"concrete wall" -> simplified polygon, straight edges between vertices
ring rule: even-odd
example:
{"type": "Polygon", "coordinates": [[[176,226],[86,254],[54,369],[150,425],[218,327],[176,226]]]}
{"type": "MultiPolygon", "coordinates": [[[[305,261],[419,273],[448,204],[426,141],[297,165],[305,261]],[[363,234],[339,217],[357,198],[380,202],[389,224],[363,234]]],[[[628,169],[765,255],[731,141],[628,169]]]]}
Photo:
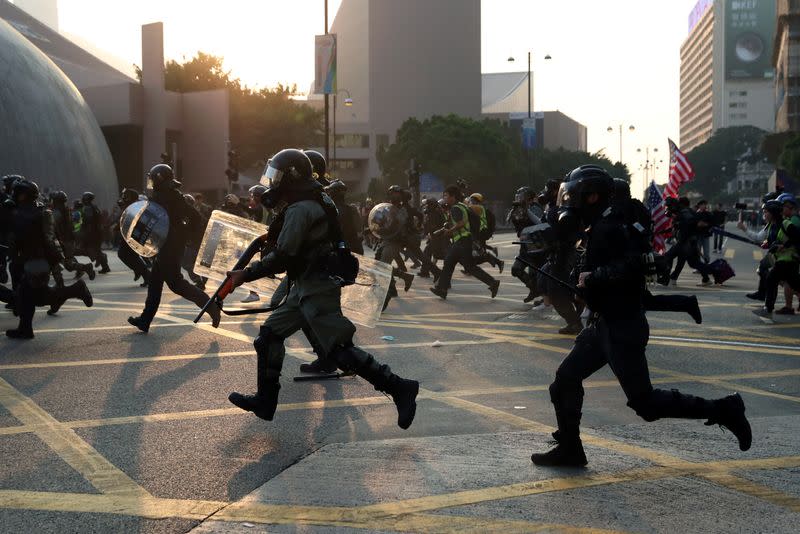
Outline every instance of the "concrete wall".
{"type": "Polygon", "coordinates": [[[160,163],[160,154],[166,150],[167,108],[168,103],[165,88],[163,38],[163,24],[159,22],[142,26],[142,83],[144,99],[143,162],[143,168],[148,169],[153,165],[160,163]]]}
{"type": "Polygon", "coordinates": [[[217,191],[225,189],[228,185],[224,172],[227,166],[227,157],[229,134],[229,96],[226,90],[204,91],[183,94],[183,129],[181,137],[181,144],[178,148],[185,191],[217,191]]]}

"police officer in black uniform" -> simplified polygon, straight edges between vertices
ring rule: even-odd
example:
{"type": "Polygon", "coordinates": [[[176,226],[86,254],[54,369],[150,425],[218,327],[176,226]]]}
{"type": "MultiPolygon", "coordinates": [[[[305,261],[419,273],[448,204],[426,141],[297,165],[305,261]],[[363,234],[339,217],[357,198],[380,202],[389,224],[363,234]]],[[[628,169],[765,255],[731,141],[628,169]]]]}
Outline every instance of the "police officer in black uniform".
{"type": "Polygon", "coordinates": [[[61,247],[64,259],[63,264],[66,270],[72,272],[77,272],[76,277],[86,273],[91,281],[95,279],[95,273],[91,263],[85,264],[79,263],[75,257],[76,241],[71,213],[68,204],[68,197],[64,191],[58,191],[51,193],[50,198],[52,205],[52,210],[55,236],[61,247]]]}
{"type": "Polygon", "coordinates": [[[91,307],[93,303],[92,297],[85,283],[81,280],[69,286],[61,288],[50,288],[48,284],[50,276],[50,264],[62,262],[63,257],[54,235],[52,213],[44,205],[37,203],[39,189],[36,183],[23,178],[15,180],[12,191],[13,213],[10,244],[11,274],[17,288],[15,308],[19,316],[19,328],[6,331],[7,337],[17,339],[30,339],[34,337],[32,322],[36,306],[50,305],[58,308],[69,298],[81,299],[87,307],[91,307]]]}
{"type": "Polygon", "coordinates": [[[102,252],[103,232],[103,226],[102,217],[100,211],[94,204],[95,195],[91,192],[85,192],[82,196],[81,200],[82,204],[82,221],[81,232],[83,235],[83,246],[84,250],[89,257],[97,266],[102,267],[98,274],[105,274],[110,272],[106,254],[102,252]]]}
{"type": "MultiPolygon", "coordinates": [[[[128,322],[146,334],[159,307],[164,283],[175,293],[203,308],[209,298],[202,290],[187,281],[181,273],[181,261],[191,232],[202,225],[202,220],[198,211],[188,204],[179,190],[182,184],[175,179],[171,167],[165,164],[158,164],[151,169],[148,175],[151,182],[153,192],[149,199],[164,208],[169,216],[169,231],[164,244],[155,257],[151,271],[145,308],[139,317],[129,317],[128,322]]],[[[214,328],[218,327],[220,320],[220,311],[217,305],[212,303],[208,310],[214,328]]]]}
{"type": "Polygon", "coordinates": [[[411,425],[416,411],[416,398],[419,388],[418,382],[404,379],[392,373],[389,367],[381,364],[371,355],[353,345],[354,325],[342,315],[340,304],[342,280],[355,279],[357,267],[343,240],[335,206],[312,176],[311,161],[301,150],[285,149],[269,160],[264,179],[270,186],[261,199],[269,207],[284,205],[270,229],[262,258],[243,270],[229,273],[234,287],[253,280],[286,272],[292,284],[286,302],[271,315],[262,326],[254,343],[257,354],[257,393],[250,395],[231,393],[229,399],[233,404],[266,420],[273,420],[280,388],[279,380],[285,354],[284,340],[307,324],[323,352],[320,356],[334,361],[339,368],[353,372],[392,397],[398,411],[398,425],[405,430],[411,425]]]}
{"type": "Polygon", "coordinates": [[[449,238],[441,231],[446,222],[445,210],[446,208],[442,199],[439,201],[433,198],[427,198],[423,203],[423,233],[426,237],[427,242],[423,251],[423,256],[426,260],[418,276],[425,278],[430,277],[432,273],[428,271],[424,265],[436,265],[436,261],[445,259],[449,245],[449,238]]]}
{"type": "Polygon", "coordinates": [[[361,216],[357,208],[353,205],[346,202],[347,185],[338,179],[331,182],[325,189],[325,191],[335,204],[339,213],[339,219],[344,239],[349,249],[353,252],[362,255],[364,254],[361,216]]]}
{"type": "MultiPolygon", "coordinates": [[[[522,238],[522,232],[526,228],[540,224],[542,220],[542,213],[537,213],[533,208],[536,197],[535,192],[529,187],[520,187],[516,192],[514,201],[511,209],[508,213],[506,219],[508,223],[512,224],[518,237],[522,238]]],[[[512,276],[520,280],[529,290],[528,296],[524,298],[525,303],[531,302],[539,295],[537,278],[522,261],[515,261],[511,269],[512,276]]],[[[538,266],[542,266],[543,258],[540,254],[532,253],[528,245],[522,244],[519,250],[519,256],[538,266]]]]}
{"type": "Polygon", "coordinates": [[[11,216],[13,202],[11,199],[12,186],[15,181],[22,178],[18,175],[7,175],[2,177],[2,182],[0,192],[0,284],[5,284],[9,281],[8,274],[8,264],[7,260],[9,252],[8,247],[10,238],[11,216]]]}
{"type": "MultiPolygon", "coordinates": [[[[150,268],[143,258],[136,253],[130,246],[125,239],[121,239],[117,253],[118,257],[134,274],[134,281],[138,281],[141,277],[143,280],[140,287],[147,287],[150,276],[150,268]]],[[[119,207],[123,212],[132,204],[139,200],[139,192],[133,189],[125,188],[122,191],[117,203],[119,207]]]]}
{"type": "Polygon", "coordinates": [[[649,329],[642,300],[645,284],[645,269],[640,252],[634,240],[630,239],[622,217],[612,208],[613,180],[605,171],[594,166],[583,166],[569,174],[568,208],[578,214],[587,233],[585,260],[578,278],[578,286],[593,313],[588,325],[577,338],[571,351],[559,367],[550,389],[551,400],[554,405],[558,427],[554,435],[557,445],[548,452],[532,454],[532,460],[536,465],[559,466],[582,466],[587,463],[579,433],[583,394],[582,382],[608,363],[617,377],[632,409],[647,422],[664,418],[708,419],[706,425],[719,424],[729,429],[738,439],[740,450],[750,449],[752,437],[743,402],[738,393],[715,401],[671,391],[654,389],[649,378],[645,349],[649,336],[649,329]]]}

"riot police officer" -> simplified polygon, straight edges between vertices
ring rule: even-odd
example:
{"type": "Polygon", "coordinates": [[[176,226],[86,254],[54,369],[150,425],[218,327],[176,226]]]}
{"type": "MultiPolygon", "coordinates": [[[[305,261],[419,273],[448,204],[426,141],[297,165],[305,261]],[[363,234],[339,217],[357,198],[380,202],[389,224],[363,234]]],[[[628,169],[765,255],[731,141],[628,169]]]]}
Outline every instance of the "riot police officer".
{"type": "Polygon", "coordinates": [[[94,280],[95,274],[93,267],[91,263],[85,264],[79,263],[75,257],[76,243],[70,210],[68,204],[68,197],[64,191],[55,191],[50,196],[54,225],[54,230],[55,236],[61,247],[64,259],[63,264],[66,269],[71,272],[77,272],[77,277],[84,273],[87,274],[90,280],[94,280]]]}
{"type": "MultiPolygon", "coordinates": [[[[426,198],[423,204],[423,232],[427,240],[425,248],[423,250],[423,256],[426,260],[428,264],[436,265],[436,261],[445,259],[449,243],[449,239],[441,230],[445,226],[446,220],[445,212],[446,208],[442,199],[438,200],[431,198],[426,198]]],[[[423,266],[419,273],[420,277],[427,278],[432,274],[425,268],[423,263],[423,266]]]]}
{"type": "Polygon", "coordinates": [[[106,254],[102,252],[103,232],[103,223],[100,211],[94,204],[95,195],[91,192],[85,192],[82,196],[81,200],[82,204],[82,223],[81,230],[83,238],[83,246],[84,250],[91,260],[97,265],[101,267],[100,274],[105,274],[110,272],[106,254]]]}
{"type": "MultiPolygon", "coordinates": [[[[165,242],[155,257],[151,270],[145,307],[141,315],[137,317],[129,317],[128,322],[146,334],[160,304],[164,282],[175,293],[203,308],[209,298],[202,290],[186,280],[181,273],[181,261],[191,232],[202,226],[201,216],[184,198],[179,189],[182,184],[175,179],[171,167],[165,164],[158,164],[149,171],[148,175],[153,192],[149,199],[163,207],[169,217],[169,230],[165,242]]],[[[208,310],[214,328],[218,327],[220,320],[220,311],[218,306],[212,303],[208,310]]]]}
{"type": "Polygon", "coordinates": [[[615,374],[628,400],[628,405],[648,423],[663,418],[708,419],[706,425],[719,424],[727,428],[737,437],[741,451],[750,449],[752,437],[743,402],[738,393],[715,401],[671,391],[654,389],[650,380],[645,352],[649,331],[642,301],[645,284],[645,267],[635,242],[628,237],[624,222],[618,212],[610,208],[612,203],[613,180],[604,170],[595,166],[581,166],[570,173],[567,210],[579,218],[586,232],[586,253],[578,279],[578,286],[593,313],[588,325],[577,338],[572,349],[560,366],[550,387],[550,397],[555,409],[558,430],[554,435],[557,445],[547,453],[534,453],[531,458],[536,465],[563,466],[583,466],[587,461],[580,438],[579,428],[583,399],[582,382],[607,364],[615,374]]]}
{"type": "MultiPolygon", "coordinates": [[[[147,287],[150,276],[150,270],[148,265],[143,258],[136,253],[130,246],[125,239],[121,239],[118,249],[117,254],[119,258],[134,274],[134,282],[141,278],[144,280],[139,287],[147,287]]],[[[125,187],[122,191],[117,203],[119,207],[123,212],[132,204],[138,201],[139,197],[139,192],[125,187]]]]}
{"type": "Polygon", "coordinates": [[[17,288],[15,308],[19,316],[18,328],[5,332],[9,338],[20,339],[30,339],[34,337],[32,322],[36,306],[50,305],[57,309],[69,298],[81,299],[87,307],[91,307],[93,303],[92,297],[85,283],[81,280],[70,286],[59,288],[49,288],[50,265],[62,261],[63,257],[54,236],[52,213],[42,205],[37,203],[39,192],[37,184],[22,178],[16,180],[12,188],[13,216],[10,245],[11,274],[17,288]]]}
{"type": "MultiPolygon", "coordinates": [[[[543,214],[540,210],[536,210],[534,201],[536,197],[531,187],[523,186],[516,191],[514,201],[511,208],[506,217],[506,222],[512,224],[518,237],[522,238],[522,234],[525,229],[541,223],[543,214]]],[[[529,290],[529,294],[524,299],[525,303],[533,301],[539,294],[536,276],[532,274],[527,266],[522,261],[515,261],[511,269],[512,276],[520,280],[529,290]]],[[[519,256],[538,266],[544,262],[540,254],[531,252],[528,245],[522,243],[519,250],[519,256]]]]}
{"type": "Polygon", "coordinates": [[[269,161],[263,180],[270,189],[261,197],[267,207],[283,206],[270,229],[263,258],[243,270],[228,273],[234,286],[266,276],[273,276],[285,272],[292,282],[286,301],[263,324],[254,343],[257,354],[257,392],[251,396],[233,392],[228,398],[233,404],[266,420],[272,420],[277,406],[280,385],[279,380],[285,354],[284,340],[305,325],[309,326],[313,336],[322,349],[322,356],[331,360],[341,369],[351,371],[368,381],[378,390],[390,394],[398,410],[398,425],[404,429],[410,426],[414,417],[419,383],[394,375],[387,365],[382,365],[371,355],[353,345],[354,325],[342,315],[340,304],[342,280],[355,280],[358,266],[343,241],[335,205],[322,193],[320,185],[313,179],[311,161],[301,150],[287,149],[278,153],[269,161]]]}
{"type": "Polygon", "coordinates": [[[6,284],[8,281],[8,270],[7,266],[8,248],[10,238],[11,216],[13,202],[11,198],[13,183],[22,177],[18,175],[7,175],[2,177],[2,183],[0,191],[0,284],[6,284]]]}
{"type": "Polygon", "coordinates": [[[303,151],[311,162],[313,171],[313,177],[323,188],[331,185],[330,177],[327,171],[327,162],[325,156],[318,151],[310,149],[307,149],[303,151]]]}
{"type": "Polygon", "coordinates": [[[339,219],[342,229],[344,239],[351,251],[361,255],[364,254],[362,235],[362,228],[361,217],[356,207],[346,202],[347,185],[338,179],[331,182],[329,186],[325,187],[325,191],[335,204],[339,213],[339,219]]]}

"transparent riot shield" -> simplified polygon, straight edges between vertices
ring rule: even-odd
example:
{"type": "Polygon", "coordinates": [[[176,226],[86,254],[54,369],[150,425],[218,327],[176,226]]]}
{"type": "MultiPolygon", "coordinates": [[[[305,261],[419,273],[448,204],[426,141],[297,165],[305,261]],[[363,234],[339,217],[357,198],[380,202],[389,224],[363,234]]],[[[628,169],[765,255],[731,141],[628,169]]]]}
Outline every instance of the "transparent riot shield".
{"type": "MultiPolygon", "coordinates": [[[[250,220],[219,211],[213,211],[197,256],[194,272],[199,275],[221,283],[226,277],[226,273],[234,266],[238,259],[252,241],[267,232],[268,227],[250,220]]],[[[387,264],[357,254],[360,268],[356,283],[342,289],[341,305],[343,314],[355,323],[368,327],[374,327],[379,319],[391,280],[392,268],[387,264]]],[[[269,302],[281,281],[281,277],[277,279],[265,278],[243,284],[243,288],[260,294],[265,302],[269,302]]]]}
{"type": "Polygon", "coordinates": [[[166,241],[169,230],[169,217],[165,209],[157,203],[147,200],[140,200],[129,205],[121,215],[119,225],[122,236],[132,249],[141,256],[150,258],[156,256],[166,241]]]}

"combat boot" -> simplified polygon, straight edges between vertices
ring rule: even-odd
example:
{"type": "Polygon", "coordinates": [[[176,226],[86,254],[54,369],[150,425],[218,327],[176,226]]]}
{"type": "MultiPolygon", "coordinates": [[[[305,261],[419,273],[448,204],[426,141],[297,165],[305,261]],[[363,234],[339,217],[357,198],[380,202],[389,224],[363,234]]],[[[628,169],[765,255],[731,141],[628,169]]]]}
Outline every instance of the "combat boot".
{"type": "Polygon", "coordinates": [[[316,360],[310,363],[304,363],[300,365],[300,372],[318,374],[329,374],[337,371],[336,363],[329,360],[325,360],[318,358],[316,360]]]}
{"type": "Polygon", "coordinates": [[[437,286],[432,286],[431,288],[430,286],[430,291],[435,295],[439,297],[444,300],[446,300],[447,296],[447,291],[443,289],[441,289],[437,286]]]}
{"type": "Polygon", "coordinates": [[[86,273],[90,280],[90,281],[95,279],[96,278],[96,274],[93,267],[91,263],[82,266],[82,270],[86,273]]]}
{"type": "Polygon", "coordinates": [[[404,292],[408,292],[412,284],[414,279],[414,275],[406,272],[397,272],[397,276],[404,281],[404,292]]]}
{"type": "Polygon", "coordinates": [[[212,328],[218,328],[221,320],[221,311],[218,305],[214,301],[207,309],[207,314],[211,317],[212,323],[212,328]]]}
{"type": "Polygon", "coordinates": [[[256,394],[247,395],[234,392],[230,394],[228,398],[231,403],[243,410],[251,412],[258,417],[268,421],[272,421],[277,407],[280,384],[276,382],[262,389],[261,387],[256,394]]]}
{"type": "Polygon", "coordinates": [[[108,265],[107,255],[104,253],[100,253],[99,264],[100,262],[101,269],[98,274],[106,274],[110,272],[111,271],[108,265]]]}
{"type": "Polygon", "coordinates": [[[563,467],[584,467],[588,462],[580,438],[565,439],[557,433],[553,433],[555,447],[544,453],[536,453],[532,454],[531,459],[534,464],[538,466],[563,467]]]}
{"type": "Polygon", "coordinates": [[[745,451],[750,450],[752,439],[752,433],[750,425],[745,415],[745,406],[740,395],[737,393],[712,402],[717,413],[709,418],[705,425],[710,426],[717,424],[727,429],[734,434],[738,441],[740,450],[745,451]]]}
{"type": "Polygon", "coordinates": [[[22,329],[13,329],[6,331],[6,337],[13,339],[33,339],[34,335],[32,330],[22,329]]]}
{"type": "Polygon", "coordinates": [[[408,429],[411,425],[415,416],[416,408],[416,400],[419,390],[419,384],[417,381],[404,379],[393,374],[386,391],[391,397],[396,406],[398,413],[398,426],[403,429],[408,429]]]}
{"type": "Polygon", "coordinates": [[[145,322],[142,317],[134,317],[132,316],[127,319],[128,323],[135,327],[144,333],[148,333],[150,324],[145,322]]]}

